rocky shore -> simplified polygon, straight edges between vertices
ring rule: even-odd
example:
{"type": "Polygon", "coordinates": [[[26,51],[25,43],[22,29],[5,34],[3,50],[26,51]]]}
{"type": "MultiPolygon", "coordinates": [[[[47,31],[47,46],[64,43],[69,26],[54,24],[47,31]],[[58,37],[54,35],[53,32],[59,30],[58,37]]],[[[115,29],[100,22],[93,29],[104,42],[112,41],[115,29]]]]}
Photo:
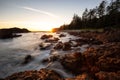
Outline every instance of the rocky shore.
{"type": "Polygon", "coordinates": [[[6,29],[0,29],[0,39],[5,39],[17,37],[23,36],[21,35],[15,34],[18,33],[25,33],[30,32],[30,31],[26,29],[14,28],[10,28],[6,29]]]}
{"type": "MultiPolygon", "coordinates": [[[[57,44],[52,48],[55,50],[61,50],[66,51],[73,50],[75,51],[69,52],[69,53],[62,56],[57,55],[53,56],[48,59],[47,59],[42,62],[55,61],[59,61],[66,71],[75,75],[74,77],[70,78],[65,78],[60,74],[54,70],[53,70],[46,68],[41,69],[38,71],[26,71],[13,74],[12,75],[0,80],[120,80],[120,31],[115,29],[109,29],[111,30],[106,30],[102,32],[88,32],[90,31],[84,32],[69,32],[69,34],[79,37],[78,39],[71,40],[67,42],[63,43],[64,42],[58,42],[59,39],[58,38],[48,39],[54,36],[48,35],[44,35],[40,38],[43,39],[47,39],[47,42],[49,42],[53,44],[57,44]],[[79,52],[75,50],[74,49],[74,48],[78,48],[76,47],[84,45],[86,44],[89,45],[84,52],[79,52]]],[[[41,43],[40,48],[41,49],[51,47],[51,45],[43,46],[41,43]]],[[[61,33],[59,37],[64,37],[66,36],[62,34],[61,33]]]]}

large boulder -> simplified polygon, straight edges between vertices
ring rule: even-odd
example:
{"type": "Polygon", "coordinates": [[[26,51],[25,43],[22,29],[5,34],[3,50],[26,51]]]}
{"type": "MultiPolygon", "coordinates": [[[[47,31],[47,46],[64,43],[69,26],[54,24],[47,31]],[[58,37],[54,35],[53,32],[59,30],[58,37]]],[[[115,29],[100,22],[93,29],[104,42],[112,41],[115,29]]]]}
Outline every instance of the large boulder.
{"type": "Polygon", "coordinates": [[[71,43],[67,42],[64,43],[60,42],[56,44],[54,48],[54,49],[59,50],[61,50],[66,51],[71,50],[71,46],[72,48],[71,43]]]}
{"type": "Polygon", "coordinates": [[[55,38],[46,39],[45,42],[53,43],[57,43],[59,39],[60,38],[53,37],[55,38]]]}
{"type": "Polygon", "coordinates": [[[53,35],[47,35],[45,34],[41,36],[41,39],[47,39],[53,37],[53,35]]]}
{"type": "Polygon", "coordinates": [[[84,58],[80,52],[76,52],[76,53],[67,54],[64,56],[63,57],[61,60],[61,64],[63,65],[65,69],[71,72],[76,74],[81,73],[81,69],[83,64],[84,58]]]}

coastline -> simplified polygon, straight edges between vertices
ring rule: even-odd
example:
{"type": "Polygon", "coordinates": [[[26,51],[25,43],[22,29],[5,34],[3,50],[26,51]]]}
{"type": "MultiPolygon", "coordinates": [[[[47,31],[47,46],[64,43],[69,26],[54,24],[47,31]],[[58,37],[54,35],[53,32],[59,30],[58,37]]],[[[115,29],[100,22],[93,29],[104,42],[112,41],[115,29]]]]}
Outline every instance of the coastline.
{"type": "MultiPolygon", "coordinates": [[[[54,49],[61,49],[67,51],[74,48],[71,47],[83,46],[81,45],[87,44],[89,45],[86,51],[82,53],[80,52],[75,51],[71,53],[70,52],[67,54],[61,57],[59,55],[51,57],[52,61],[58,61],[61,63],[65,70],[66,70],[70,73],[74,74],[75,76],[76,77],[69,78],[65,78],[55,71],[54,70],[50,70],[46,68],[45,69],[41,69],[38,71],[27,71],[16,73],[3,79],[4,80],[21,80],[19,79],[26,80],[34,80],[40,79],[45,80],[49,79],[54,80],[87,80],[85,79],[92,80],[119,80],[120,78],[120,53],[120,39],[119,34],[120,36],[120,31],[118,30],[105,30],[107,31],[99,32],[92,32],[88,31],[84,32],[79,32],[79,33],[75,31],[70,32],[68,31],[69,34],[79,37],[83,37],[81,38],[69,41],[70,42],[62,43],[58,44],[54,49]],[[72,44],[72,41],[76,42],[78,44],[74,45],[70,45],[72,44]],[[65,45],[64,46],[64,47],[61,46],[65,45]]],[[[52,42],[53,41],[48,39],[48,41],[52,42]]],[[[45,62],[49,61],[50,60],[46,60],[45,62]]],[[[42,38],[47,38],[50,36],[42,38]]]]}

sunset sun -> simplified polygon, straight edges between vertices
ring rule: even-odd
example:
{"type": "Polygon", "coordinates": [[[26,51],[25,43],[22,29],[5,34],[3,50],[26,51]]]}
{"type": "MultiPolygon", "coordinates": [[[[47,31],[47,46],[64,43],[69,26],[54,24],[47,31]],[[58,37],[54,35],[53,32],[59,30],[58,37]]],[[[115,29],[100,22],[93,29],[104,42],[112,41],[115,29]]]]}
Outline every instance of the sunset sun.
{"type": "Polygon", "coordinates": [[[21,24],[24,26],[28,26],[26,27],[32,31],[50,31],[57,26],[60,26],[60,24],[56,22],[25,22],[21,24]],[[55,23],[56,23],[56,24],[55,25],[55,23]]]}

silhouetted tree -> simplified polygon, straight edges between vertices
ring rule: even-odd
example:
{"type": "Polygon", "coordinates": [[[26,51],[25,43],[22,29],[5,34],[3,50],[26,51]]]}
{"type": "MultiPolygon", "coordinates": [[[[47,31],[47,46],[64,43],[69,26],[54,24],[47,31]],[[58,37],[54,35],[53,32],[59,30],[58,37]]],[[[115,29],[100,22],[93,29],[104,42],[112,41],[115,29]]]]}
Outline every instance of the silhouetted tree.
{"type": "Polygon", "coordinates": [[[88,19],[88,9],[86,8],[82,15],[82,20],[85,21],[88,19]]]}
{"type": "Polygon", "coordinates": [[[90,28],[107,28],[105,27],[110,28],[108,27],[112,28],[110,27],[115,28],[120,28],[120,0],[111,0],[111,1],[107,6],[106,3],[107,3],[106,0],[103,1],[99,4],[100,5],[94,8],[89,10],[86,8],[82,15],[82,19],[76,14],[74,14],[73,19],[69,25],[64,25],[59,28],[61,29],[75,29],[90,28]]]}
{"type": "Polygon", "coordinates": [[[82,21],[80,17],[76,14],[74,14],[73,19],[70,24],[69,27],[70,25],[70,29],[80,29],[78,28],[82,27],[82,21]]]}
{"type": "Polygon", "coordinates": [[[98,7],[97,12],[99,18],[103,16],[104,14],[105,16],[106,5],[106,1],[102,1],[98,7]]]}

